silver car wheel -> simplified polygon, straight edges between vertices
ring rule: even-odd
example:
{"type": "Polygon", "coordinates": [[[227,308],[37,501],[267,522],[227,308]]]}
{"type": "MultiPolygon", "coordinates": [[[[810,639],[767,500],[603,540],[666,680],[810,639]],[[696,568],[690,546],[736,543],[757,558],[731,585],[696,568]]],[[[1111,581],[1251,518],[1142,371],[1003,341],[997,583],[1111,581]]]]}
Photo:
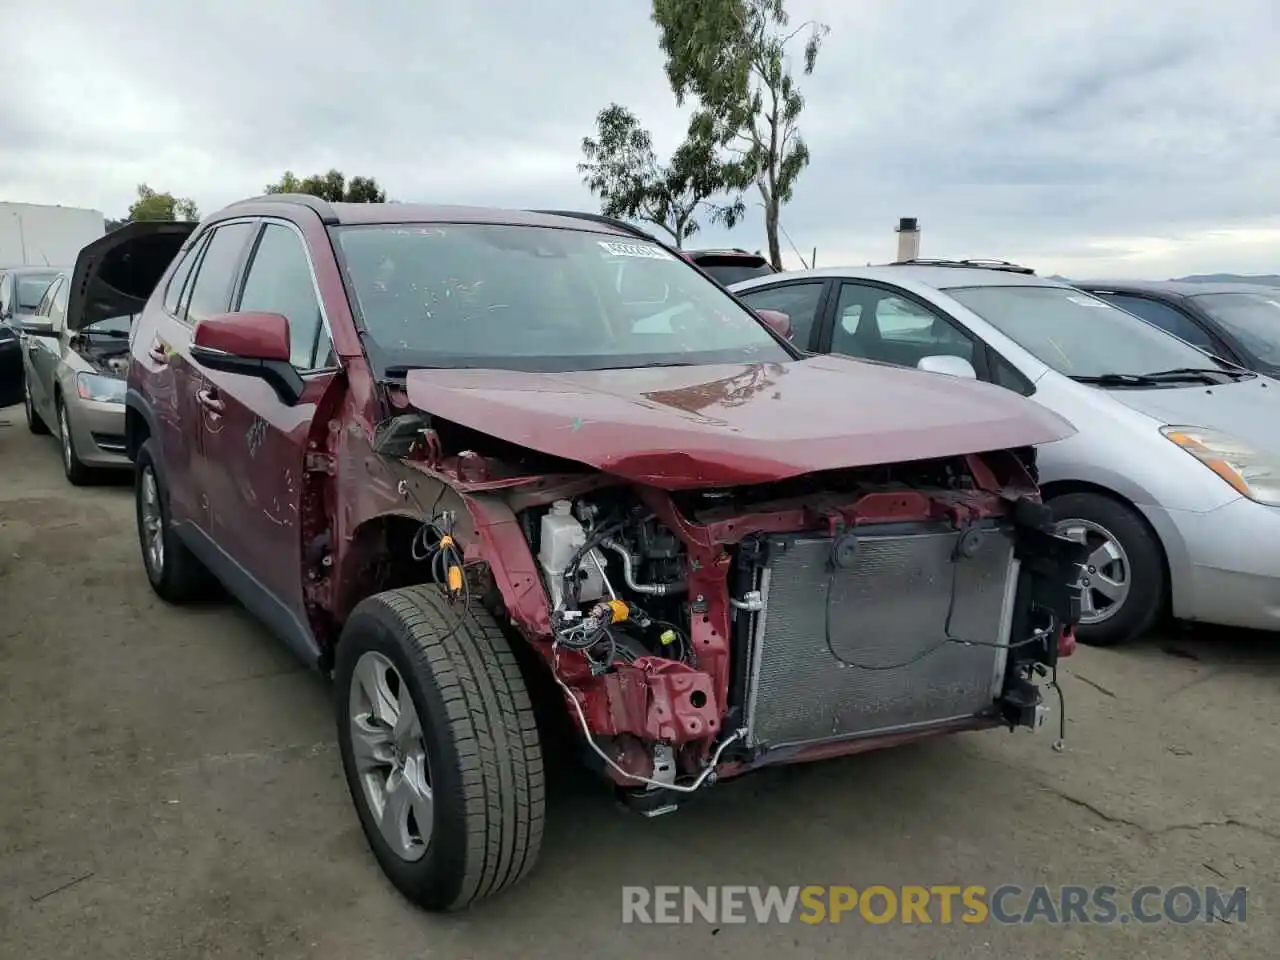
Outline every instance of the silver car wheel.
{"type": "Polygon", "coordinates": [[[165,556],[163,530],[163,515],[161,509],[159,491],[154,469],[149,465],[143,469],[139,491],[144,557],[154,577],[159,578],[164,572],[165,556]]]}
{"type": "Polygon", "coordinates": [[[58,411],[64,466],[69,474],[74,468],[74,454],[70,429],[65,407],[60,405],[58,411]]]}
{"type": "Polygon", "coordinates": [[[1131,565],[1127,554],[1115,536],[1102,526],[1090,520],[1068,518],[1057,522],[1054,528],[1059,535],[1086,545],[1091,550],[1081,572],[1082,600],[1080,625],[1091,625],[1104,622],[1118,613],[1127,599],[1131,584],[1131,565]]]}
{"type": "Polygon", "coordinates": [[[388,847],[402,859],[411,863],[421,859],[429,847],[433,825],[433,794],[421,723],[408,686],[390,660],[379,652],[367,651],[357,660],[348,693],[349,715],[353,759],[368,809],[388,847]]]}

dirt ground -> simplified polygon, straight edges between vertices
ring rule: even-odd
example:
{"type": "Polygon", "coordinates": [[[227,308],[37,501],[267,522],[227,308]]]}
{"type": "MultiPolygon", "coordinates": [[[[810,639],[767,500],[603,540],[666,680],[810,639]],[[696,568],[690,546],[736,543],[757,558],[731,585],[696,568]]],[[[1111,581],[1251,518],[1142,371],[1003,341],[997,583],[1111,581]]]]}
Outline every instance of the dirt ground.
{"type": "Polygon", "coordinates": [[[183,958],[187,957],[484,958],[682,956],[764,958],[784,949],[799,957],[988,958],[1275,957],[1280,864],[1280,637],[1178,633],[1117,651],[1082,649],[1063,677],[1070,719],[1066,752],[1051,751],[1052,733],[994,731],[757,776],[717,786],[706,802],[653,822],[620,812],[589,778],[570,770],[552,770],[549,826],[540,866],[524,886],[463,916],[434,917],[407,906],[383,880],[363,842],[341,775],[328,689],[234,605],[171,609],[151,595],[140,564],[128,486],[73,489],[61,477],[55,442],[28,435],[17,406],[0,414],[0,957],[183,958]],[[1070,925],[869,924],[854,916],[837,925],[622,926],[621,887],[626,884],[1005,885],[1248,886],[1245,923],[1070,925]]]}

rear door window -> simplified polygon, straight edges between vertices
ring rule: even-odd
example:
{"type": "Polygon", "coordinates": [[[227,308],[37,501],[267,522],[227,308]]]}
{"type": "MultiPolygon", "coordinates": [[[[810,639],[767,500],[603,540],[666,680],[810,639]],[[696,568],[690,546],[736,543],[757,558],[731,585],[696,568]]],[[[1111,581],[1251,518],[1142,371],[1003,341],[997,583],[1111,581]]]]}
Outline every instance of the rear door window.
{"type": "Polygon", "coordinates": [[[249,222],[237,222],[218,227],[213,233],[194,279],[185,318],[192,323],[229,310],[234,282],[248,241],[257,225],[249,222]]]}
{"type": "Polygon", "coordinates": [[[183,254],[179,264],[171,276],[167,285],[163,302],[164,309],[173,316],[180,316],[181,299],[188,280],[197,261],[200,252],[205,245],[206,237],[202,237],[183,254]]]}

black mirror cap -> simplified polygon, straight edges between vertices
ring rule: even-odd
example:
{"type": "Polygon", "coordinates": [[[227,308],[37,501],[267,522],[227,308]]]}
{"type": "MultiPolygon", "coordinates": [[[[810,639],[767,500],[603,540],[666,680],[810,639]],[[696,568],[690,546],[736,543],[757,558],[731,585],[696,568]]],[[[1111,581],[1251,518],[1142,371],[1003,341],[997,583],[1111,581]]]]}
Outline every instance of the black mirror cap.
{"type": "Polygon", "coordinates": [[[294,406],[301,397],[306,383],[291,364],[283,361],[246,358],[192,345],[191,350],[192,359],[208,369],[254,377],[264,380],[272,388],[283,403],[288,406],[294,406]]]}

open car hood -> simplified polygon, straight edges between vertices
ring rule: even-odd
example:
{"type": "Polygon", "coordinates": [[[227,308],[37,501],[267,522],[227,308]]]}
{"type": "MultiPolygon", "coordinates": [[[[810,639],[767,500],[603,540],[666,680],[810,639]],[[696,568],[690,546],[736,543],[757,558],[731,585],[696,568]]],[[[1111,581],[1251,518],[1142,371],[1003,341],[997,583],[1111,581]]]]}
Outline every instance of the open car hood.
{"type": "Polygon", "coordinates": [[[73,270],[67,308],[66,327],[75,332],[102,319],[139,314],[171,262],[198,225],[194,222],[174,221],[140,221],[127,224],[103,236],[80,251],[73,270]]]}
{"type": "Polygon", "coordinates": [[[769,482],[818,471],[918,460],[1032,445],[1064,439],[1077,432],[1066,420],[1036,403],[999,387],[948,376],[823,355],[786,363],[647,368],[556,374],[525,373],[496,370],[411,370],[407,376],[408,398],[417,409],[539,452],[579,462],[632,481],[670,490],[769,482]]]}

